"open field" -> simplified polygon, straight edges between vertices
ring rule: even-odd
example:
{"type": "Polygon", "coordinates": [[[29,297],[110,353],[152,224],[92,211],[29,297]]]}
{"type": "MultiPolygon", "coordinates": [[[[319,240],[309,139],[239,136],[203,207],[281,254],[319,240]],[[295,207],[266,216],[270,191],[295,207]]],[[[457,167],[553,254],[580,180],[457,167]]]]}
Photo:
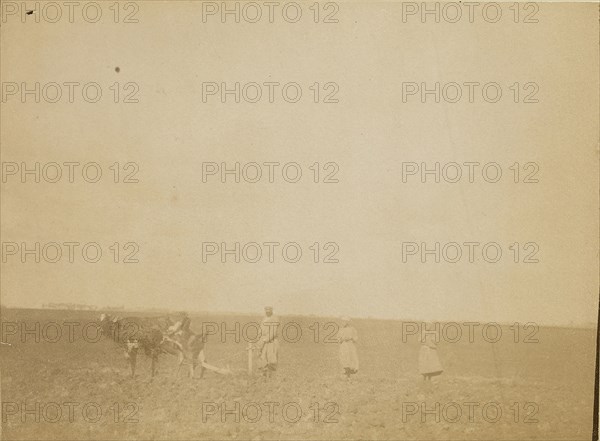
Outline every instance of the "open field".
{"type": "MultiPolygon", "coordinates": [[[[446,372],[429,387],[423,384],[417,370],[419,344],[414,336],[403,342],[401,322],[377,320],[354,320],[359,337],[360,372],[350,383],[341,377],[337,345],[323,341],[331,331],[325,327],[329,319],[282,317],[282,324],[294,320],[303,332],[298,342],[281,342],[279,370],[275,379],[265,382],[259,375],[247,376],[246,340],[235,341],[235,335],[212,335],[207,342],[206,356],[211,365],[230,366],[234,374],[225,377],[209,371],[201,378],[188,379],[183,371],[176,377],[176,358],[164,354],[160,359],[157,376],[150,382],[150,360],[140,353],[136,378],[132,379],[122,349],[106,338],[94,343],[95,328],[91,326],[87,340],[82,337],[82,326],[74,326],[73,341],[69,341],[66,322],[88,323],[97,319],[99,312],[3,309],[1,321],[19,323],[16,335],[3,334],[2,340],[14,346],[1,346],[3,440],[59,439],[63,440],[186,439],[375,439],[516,440],[591,439],[593,406],[595,329],[547,328],[537,331],[538,343],[523,343],[524,333],[515,344],[513,332],[504,326],[502,338],[496,343],[488,343],[476,332],[473,344],[466,337],[455,343],[440,341],[439,355],[446,372]],[[50,321],[62,326],[62,337],[51,343],[56,333],[47,325],[50,321]],[[319,322],[318,343],[310,325],[319,322]],[[23,335],[20,323],[25,323],[32,333],[23,335]],[[40,323],[40,332],[35,331],[35,322],[40,323]],[[231,413],[221,415],[224,406],[231,413]],[[298,409],[302,415],[295,421],[298,409]]],[[[202,322],[226,323],[229,331],[261,317],[212,315],[192,318],[192,329],[200,332],[202,322]]]]}

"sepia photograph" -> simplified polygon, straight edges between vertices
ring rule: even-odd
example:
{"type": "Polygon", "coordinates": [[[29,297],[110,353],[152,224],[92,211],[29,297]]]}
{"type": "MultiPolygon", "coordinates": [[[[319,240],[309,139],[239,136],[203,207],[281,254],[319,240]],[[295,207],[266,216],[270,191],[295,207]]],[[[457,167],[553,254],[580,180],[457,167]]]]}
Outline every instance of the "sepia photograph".
{"type": "Polygon", "coordinates": [[[115,0],[78,1],[0,0],[0,441],[258,441],[262,440],[567,441],[598,440],[600,273],[600,11],[599,2],[404,2],[392,0],[293,1],[115,0]]]}

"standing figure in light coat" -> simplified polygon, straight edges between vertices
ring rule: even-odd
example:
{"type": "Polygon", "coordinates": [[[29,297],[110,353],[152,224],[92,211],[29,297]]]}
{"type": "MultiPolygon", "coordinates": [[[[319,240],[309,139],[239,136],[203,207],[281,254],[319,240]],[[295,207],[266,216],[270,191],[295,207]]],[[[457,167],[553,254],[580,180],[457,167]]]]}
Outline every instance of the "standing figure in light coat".
{"type": "Polygon", "coordinates": [[[418,362],[420,375],[421,374],[426,382],[431,380],[432,376],[437,376],[442,374],[443,368],[440,362],[434,336],[428,332],[422,339],[422,345],[420,349],[418,362]]]}
{"type": "Polygon", "coordinates": [[[261,337],[258,346],[260,353],[260,358],[263,364],[261,369],[265,378],[271,378],[277,368],[279,344],[278,338],[279,318],[273,315],[273,309],[270,305],[265,308],[265,316],[261,324],[261,337]]]}
{"type": "Polygon", "coordinates": [[[359,365],[356,347],[356,343],[358,339],[358,335],[356,330],[350,323],[350,317],[341,317],[342,324],[338,333],[338,340],[340,344],[340,361],[347,379],[352,375],[358,372],[359,365]]]}

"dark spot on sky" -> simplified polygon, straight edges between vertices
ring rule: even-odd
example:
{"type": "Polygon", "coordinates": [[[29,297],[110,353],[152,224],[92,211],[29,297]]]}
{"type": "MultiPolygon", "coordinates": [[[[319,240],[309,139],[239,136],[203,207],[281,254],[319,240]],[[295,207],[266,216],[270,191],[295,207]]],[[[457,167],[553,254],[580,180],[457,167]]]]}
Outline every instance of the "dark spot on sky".
{"type": "Polygon", "coordinates": [[[32,15],[34,11],[33,10],[29,10],[27,11],[26,12],[27,15],[32,15]]]}
{"type": "Polygon", "coordinates": [[[119,73],[120,71],[120,67],[116,66],[118,67],[115,67],[115,72],[119,73]]]}

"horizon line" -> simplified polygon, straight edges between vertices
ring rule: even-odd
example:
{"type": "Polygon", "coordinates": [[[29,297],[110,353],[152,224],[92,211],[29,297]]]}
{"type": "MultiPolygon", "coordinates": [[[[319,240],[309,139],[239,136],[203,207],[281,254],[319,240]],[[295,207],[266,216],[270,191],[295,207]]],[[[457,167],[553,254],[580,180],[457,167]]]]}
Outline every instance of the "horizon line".
{"type": "MultiPolygon", "coordinates": [[[[372,320],[406,322],[431,323],[496,323],[499,325],[508,326],[518,323],[522,325],[529,323],[539,326],[550,327],[595,329],[598,325],[598,322],[559,323],[549,324],[551,323],[525,322],[521,323],[517,322],[463,319],[459,320],[443,320],[395,318],[388,318],[373,316],[354,316],[350,315],[350,318],[360,320],[372,320]]],[[[162,312],[172,314],[182,313],[183,309],[172,309],[165,307],[142,307],[108,306],[100,307],[95,305],[75,304],[75,306],[86,306],[89,308],[73,308],[34,306],[36,307],[0,304],[0,315],[2,309],[50,310],[58,311],[115,312],[162,312]]],[[[230,315],[259,316],[260,312],[256,313],[226,310],[228,311],[218,310],[211,311],[207,310],[187,310],[187,312],[194,314],[226,314],[230,315]]],[[[317,317],[338,319],[341,318],[334,315],[303,314],[300,313],[296,314],[276,314],[283,317],[317,317]]],[[[56,303],[60,305],[63,303],[56,303]]]]}

